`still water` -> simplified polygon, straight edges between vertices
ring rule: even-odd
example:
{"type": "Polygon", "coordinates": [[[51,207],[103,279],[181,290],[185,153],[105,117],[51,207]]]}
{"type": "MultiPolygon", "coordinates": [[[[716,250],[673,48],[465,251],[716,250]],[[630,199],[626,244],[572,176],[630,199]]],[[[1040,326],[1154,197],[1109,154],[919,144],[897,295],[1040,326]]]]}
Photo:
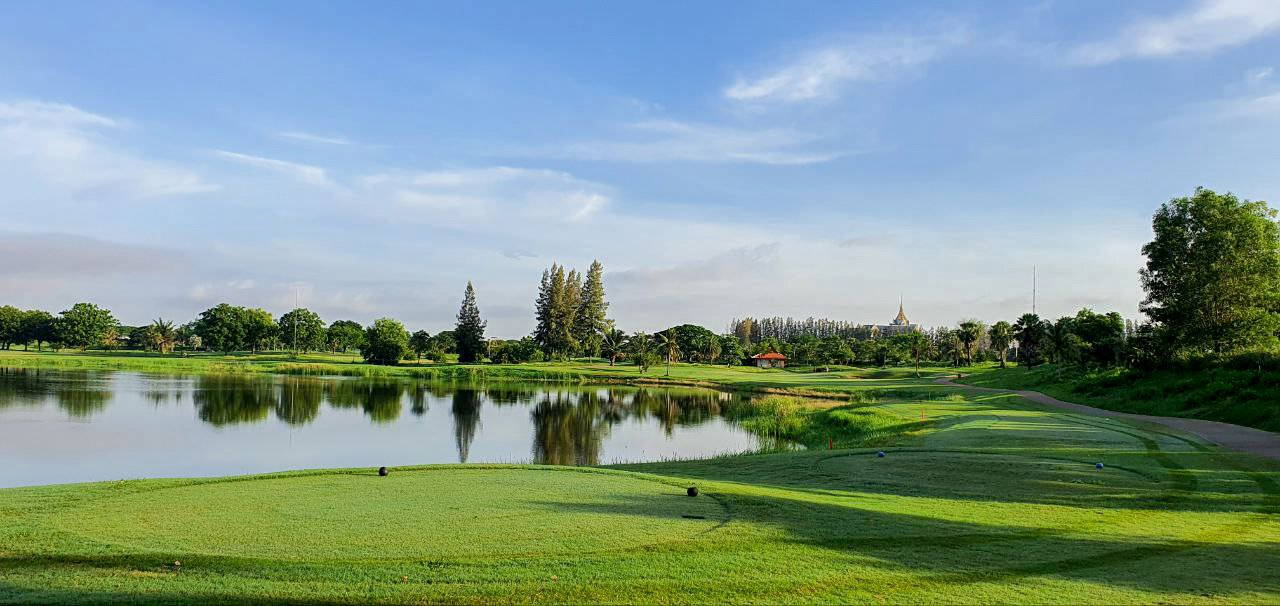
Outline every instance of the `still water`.
{"type": "Polygon", "coordinates": [[[730,420],[742,396],[708,390],[508,384],[470,387],[396,380],[235,375],[164,376],[127,372],[0,369],[0,487],[118,479],[228,475],[293,469],[465,462],[527,462],[580,465],[703,457],[761,449],[765,443],[730,420]]]}

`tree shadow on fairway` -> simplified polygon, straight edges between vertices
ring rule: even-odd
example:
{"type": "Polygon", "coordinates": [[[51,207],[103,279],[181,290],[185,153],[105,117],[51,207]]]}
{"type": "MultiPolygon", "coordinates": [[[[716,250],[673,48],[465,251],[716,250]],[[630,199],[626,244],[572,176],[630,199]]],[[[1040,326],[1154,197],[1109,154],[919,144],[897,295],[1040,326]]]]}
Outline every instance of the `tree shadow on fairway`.
{"type": "MultiPolygon", "coordinates": [[[[1280,592],[1280,575],[1270,574],[1280,566],[1280,528],[1263,516],[1246,514],[1186,530],[1176,538],[1168,538],[1167,528],[1152,525],[1149,533],[1137,534],[1131,525],[1110,535],[1106,523],[1082,514],[1076,519],[1046,522],[1037,517],[1046,514],[1038,508],[983,524],[942,518],[946,505],[935,515],[883,511],[883,504],[856,499],[838,499],[825,495],[779,489],[761,491],[711,485],[708,494],[724,499],[733,516],[727,525],[696,540],[713,544],[723,537],[732,545],[735,534],[780,531],[781,535],[764,541],[757,549],[765,550],[770,539],[810,546],[856,559],[856,563],[912,573],[943,584],[1006,583],[1037,576],[1126,586],[1147,591],[1221,595],[1280,592]],[[1254,534],[1261,522],[1271,524],[1268,535],[1254,534]]],[[[548,506],[578,513],[587,512],[641,517],[661,515],[642,504],[621,499],[606,503],[544,503],[548,506]]],[[[681,550],[681,543],[671,543],[664,549],[681,550]]],[[[762,575],[770,564],[761,561],[762,575]]]]}

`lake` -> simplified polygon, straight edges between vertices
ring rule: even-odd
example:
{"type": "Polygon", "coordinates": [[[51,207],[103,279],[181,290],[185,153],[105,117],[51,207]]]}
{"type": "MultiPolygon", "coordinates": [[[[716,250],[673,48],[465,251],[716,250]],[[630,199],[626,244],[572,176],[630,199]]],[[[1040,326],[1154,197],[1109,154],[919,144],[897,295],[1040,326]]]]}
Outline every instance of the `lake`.
{"type": "Polygon", "coordinates": [[[59,371],[0,368],[0,487],[141,478],[215,476],[313,468],[386,466],[464,462],[586,465],[702,457],[758,450],[766,443],[730,420],[745,396],[701,389],[569,386],[549,384],[511,384],[468,386],[382,379],[297,377],[249,374],[174,376],[108,371],[59,371]]]}

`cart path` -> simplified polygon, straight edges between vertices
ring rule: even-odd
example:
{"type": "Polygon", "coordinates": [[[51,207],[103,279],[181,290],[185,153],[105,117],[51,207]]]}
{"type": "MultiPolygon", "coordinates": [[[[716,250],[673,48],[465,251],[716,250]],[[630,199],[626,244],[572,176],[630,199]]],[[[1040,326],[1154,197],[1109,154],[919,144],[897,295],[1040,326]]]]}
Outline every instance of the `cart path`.
{"type": "Polygon", "coordinates": [[[939,378],[935,382],[945,385],[980,391],[1011,393],[1040,404],[1059,409],[1099,416],[1126,419],[1158,424],[1191,434],[1224,448],[1252,454],[1280,461],[1280,434],[1243,426],[1214,421],[1188,418],[1145,415],[1113,411],[1059,400],[1039,392],[1027,390],[1016,390],[980,387],[956,383],[946,378],[939,378]]]}

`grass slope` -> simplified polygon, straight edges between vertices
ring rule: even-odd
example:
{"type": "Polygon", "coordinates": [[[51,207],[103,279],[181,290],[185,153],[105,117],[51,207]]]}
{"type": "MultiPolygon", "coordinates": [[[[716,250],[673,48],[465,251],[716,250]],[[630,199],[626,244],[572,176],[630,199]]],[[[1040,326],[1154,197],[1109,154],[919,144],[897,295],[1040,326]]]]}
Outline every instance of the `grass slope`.
{"type": "Polygon", "coordinates": [[[152,480],[0,490],[0,603],[420,603],[424,602],[791,603],[1017,602],[1022,603],[1276,603],[1280,592],[1280,465],[1212,449],[1193,439],[1153,427],[1046,410],[1009,395],[981,394],[888,377],[863,381],[878,396],[830,410],[871,415],[889,447],[883,459],[868,449],[818,450],[586,469],[522,466],[439,466],[397,469],[384,479],[367,470],[321,471],[211,480],[152,480]],[[702,497],[681,496],[687,483],[701,487],[702,497]]]}
{"type": "Polygon", "coordinates": [[[1069,366],[1045,365],[1033,369],[1015,368],[977,367],[961,381],[975,386],[1039,391],[1058,399],[1117,411],[1151,415],[1199,418],[1237,424],[1275,432],[1280,430],[1280,371],[1266,368],[1237,368],[1218,366],[1142,372],[1113,369],[1087,371],[1069,366]]]}

